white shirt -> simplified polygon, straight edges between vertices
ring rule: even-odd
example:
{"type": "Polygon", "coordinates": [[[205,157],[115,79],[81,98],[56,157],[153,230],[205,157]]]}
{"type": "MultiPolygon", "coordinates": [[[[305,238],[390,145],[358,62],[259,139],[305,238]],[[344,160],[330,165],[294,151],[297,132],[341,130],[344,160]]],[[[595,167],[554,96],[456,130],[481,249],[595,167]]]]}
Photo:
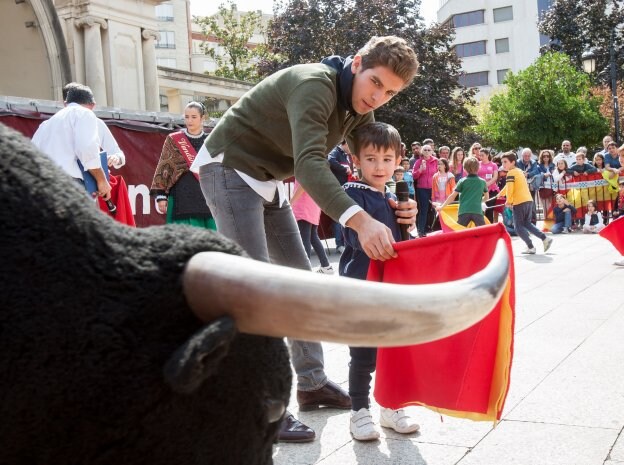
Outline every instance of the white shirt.
{"type": "Polygon", "coordinates": [[[556,166],[557,162],[561,159],[565,160],[567,164],[567,166],[569,169],[572,165],[572,164],[576,162],[576,155],[574,152],[570,152],[567,154],[562,153],[564,152],[560,152],[554,157],[553,162],[556,166]]]}
{"type": "MultiPolygon", "coordinates": [[[[272,201],[277,190],[279,197],[279,202],[280,208],[287,200],[285,187],[282,181],[274,180],[260,181],[240,171],[235,169],[237,173],[249,187],[268,202],[272,201]]],[[[198,173],[201,166],[211,163],[222,163],[224,156],[223,152],[212,158],[205,146],[202,146],[190,168],[191,172],[198,173]]],[[[355,205],[346,210],[338,220],[344,227],[349,219],[358,212],[363,209],[359,206],[355,205]]]]}
{"type": "Polygon", "coordinates": [[[101,168],[100,154],[100,139],[98,131],[98,119],[92,110],[72,102],[40,125],[32,139],[33,144],[40,150],[48,156],[72,177],[82,179],[82,173],[76,162],[80,160],[85,170],[101,168]]]}

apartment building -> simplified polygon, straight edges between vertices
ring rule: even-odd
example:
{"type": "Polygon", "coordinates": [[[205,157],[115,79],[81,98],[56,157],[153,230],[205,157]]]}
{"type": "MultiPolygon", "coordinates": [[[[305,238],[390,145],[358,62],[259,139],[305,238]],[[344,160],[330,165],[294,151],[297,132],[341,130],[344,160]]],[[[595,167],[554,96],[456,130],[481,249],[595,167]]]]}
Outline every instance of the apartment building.
{"type": "Polygon", "coordinates": [[[550,7],[551,0],[441,0],[437,15],[439,23],[447,25],[455,31],[454,50],[462,61],[463,75],[459,82],[466,87],[473,87],[478,90],[477,99],[490,95],[503,85],[506,75],[510,71],[517,72],[531,65],[539,55],[540,47],[548,42],[548,37],[541,35],[537,27],[540,16],[550,7]]]}

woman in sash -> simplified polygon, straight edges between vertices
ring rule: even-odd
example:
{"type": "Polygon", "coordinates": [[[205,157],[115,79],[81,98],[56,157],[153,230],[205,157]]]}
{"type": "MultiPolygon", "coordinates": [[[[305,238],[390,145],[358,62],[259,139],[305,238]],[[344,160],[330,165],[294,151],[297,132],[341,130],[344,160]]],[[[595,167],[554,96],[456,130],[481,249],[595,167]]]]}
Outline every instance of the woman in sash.
{"type": "Polygon", "coordinates": [[[207,136],[203,129],[203,123],[205,112],[204,106],[198,102],[189,102],[184,111],[185,129],[169,134],[165,141],[149,193],[156,198],[158,212],[167,214],[166,223],[179,223],[216,230],[216,225],[202,193],[197,175],[191,172],[189,168],[207,136]]]}

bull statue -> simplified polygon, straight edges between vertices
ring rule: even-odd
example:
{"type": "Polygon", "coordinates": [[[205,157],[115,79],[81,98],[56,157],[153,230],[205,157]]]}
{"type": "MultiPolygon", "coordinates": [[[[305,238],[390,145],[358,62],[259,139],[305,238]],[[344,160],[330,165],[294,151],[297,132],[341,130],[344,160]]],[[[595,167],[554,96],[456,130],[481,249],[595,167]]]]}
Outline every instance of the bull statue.
{"type": "Polygon", "coordinates": [[[381,346],[411,344],[443,337],[472,325],[488,313],[498,299],[507,275],[508,259],[503,246],[498,248],[488,267],[464,281],[426,286],[396,286],[332,277],[260,263],[244,258],[244,252],[234,243],[211,231],[173,225],[136,229],[120,225],[90,204],[80,187],[21,136],[0,124],[0,186],[2,237],[0,244],[2,292],[0,296],[0,463],[32,465],[45,464],[110,465],[272,464],[272,449],[290,393],[291,373],[284,337],[342,342],[354,345],[381,346]]]}

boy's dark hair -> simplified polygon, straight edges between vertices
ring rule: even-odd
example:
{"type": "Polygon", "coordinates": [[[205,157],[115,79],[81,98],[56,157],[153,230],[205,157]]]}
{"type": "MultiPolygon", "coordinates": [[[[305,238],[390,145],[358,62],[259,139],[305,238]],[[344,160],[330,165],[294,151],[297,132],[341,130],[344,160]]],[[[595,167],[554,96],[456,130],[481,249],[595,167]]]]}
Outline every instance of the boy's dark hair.
{"type": "Polygon", "coordinates": [[[472,156],[469,156],[464,159],[463,164],[464,169],[465,169],[468,174],[477,174],[477,173],[479,169],[479,162],[476,157],[472,156]]]}
{"type": "Polygon", "coordinates": [[[405,82],[405,86],[409,85],[417,73],[419,65],[417,57],[414,51],[407,43],[404,39],[394,36],[386,36],[382,37],[373,37],[356,53],[362,57],[362,71],[379,66],[383,66],[388,68],[405,82]]]}
{"type": "Polygon", "coordinates": [[[501,157],[501,159],[507,159],[509,162],[514,163],[517,161],[517,157],[515,153],[512,151],[508,151],[510,152],[505,152],[501,157]]]}
{"type": "Polygon", "coordinates": [[[72,103],[76,103],[82,105],[94,105],[95,101],[94,96],[90,88],[83,85],[77,84],[69,89],[65,101],[67,104],[72,103]]]}
{"type": "Polygon", "coordinates": [[[396,128],[388,124],[380,122],[371,122],[356,129],[353,134],[353,141],[354,149],[352,155],[359,159],[361,150],[370,145],[377,149],[381,148],[394,150],[396,159],[401,156],[400,144],[401,140],[400,136],[396,128]]]}

